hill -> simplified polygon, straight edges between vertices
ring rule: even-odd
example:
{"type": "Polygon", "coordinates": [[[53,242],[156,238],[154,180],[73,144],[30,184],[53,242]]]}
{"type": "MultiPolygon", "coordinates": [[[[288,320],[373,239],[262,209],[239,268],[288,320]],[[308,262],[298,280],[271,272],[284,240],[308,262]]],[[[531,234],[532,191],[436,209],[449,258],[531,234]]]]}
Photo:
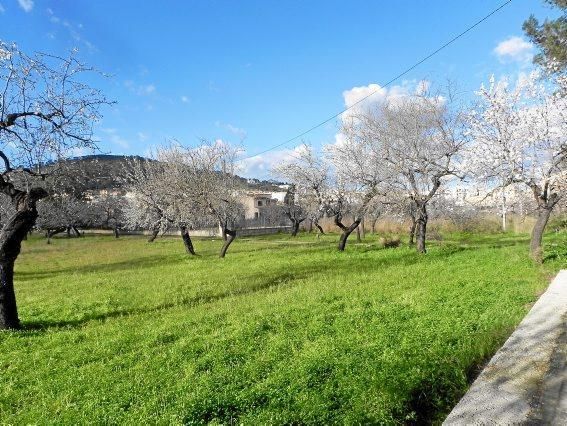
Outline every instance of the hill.
{"type": "MultiPolygon", "coordinates": [[[[128,162],[135,159],[145,161],[150,161],[149,159],[139,156],[112,155],[106,154],[100,154],[98,155],[90,155],[72,158],[65,161],[64,166],[66,170],[66,174],[70,176],[71,180],[74,184],[79,184],[84,190],[103,190],[120,189],[123,185],[120,178],[123,174],[128,162]]],[[[264,191],[281,191],[280,186],[284,183],[279,181],[270,180],[248,179],[243,177],[238,177],[245,187],[251,190],[264,191]]]]}

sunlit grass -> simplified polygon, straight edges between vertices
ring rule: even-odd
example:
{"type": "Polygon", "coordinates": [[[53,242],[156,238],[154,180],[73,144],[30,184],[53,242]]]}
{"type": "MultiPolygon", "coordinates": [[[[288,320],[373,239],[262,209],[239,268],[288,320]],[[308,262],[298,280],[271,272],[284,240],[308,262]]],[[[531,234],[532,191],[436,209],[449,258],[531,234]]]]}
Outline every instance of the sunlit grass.
{"type": "Polygon", "coordinates": [[[88,237],[80,239],[56,239],[50,246],[38,238],[27,241],[16,266],[16,288],[24,331],[0,333],[0,422],[17,424],[140,423],[402,423],[417,419],[441,419],[466,389],[468,377],[503,342],[553,275],[566,261],[565,233],[547,237],[549,257],[544,266],[536,266],[527,259],[527,236],[506,234],[493,236],[456,235],[432,244],[426,257],[404,247],[382,250],[373,236],[339,254],[335,248],[336,236],[303,235],[295,240],[286,235],[236,239],[225,259],[217,259],[220,240],[196,240],[197,257],[187,257],[178,238],[162,238],[150,245],[141,237],[88,237]]]}

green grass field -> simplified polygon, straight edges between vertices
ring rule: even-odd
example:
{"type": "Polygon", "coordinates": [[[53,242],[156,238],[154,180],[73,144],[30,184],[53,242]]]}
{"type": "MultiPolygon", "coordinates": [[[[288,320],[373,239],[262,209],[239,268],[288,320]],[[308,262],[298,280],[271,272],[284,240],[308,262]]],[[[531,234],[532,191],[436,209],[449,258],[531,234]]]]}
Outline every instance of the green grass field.
{"type": "Polygon", "coordinates": [[[286,235],[236,239],[224,260],[216,258],[221,241],[196,240],[197,258],[186,257],[180,239],[163,238],[150,245],[142,237],[87,237],[79,239],[55,239],[51,246],[42,239],[27,240],[16,266],[16,289],[24,331],[0,333],[0,422],[7,424],[201,424],[367,423],[395,424],[441,420],[466,389],[478,366],[498,349],[557,270],[567,265],[566,233],[550,235],[546,239],[548,258],[543,266],[535,266],[527,257],[527,236],[506,234],[490,236],[455,235],[431,244],[428,255],[419,255],[409,248],[381,249],[372,235],[361,244],[350,243],[345,253],[335,251],[336,234],[317,239],[311,234],[292,239],[286,235]]]}

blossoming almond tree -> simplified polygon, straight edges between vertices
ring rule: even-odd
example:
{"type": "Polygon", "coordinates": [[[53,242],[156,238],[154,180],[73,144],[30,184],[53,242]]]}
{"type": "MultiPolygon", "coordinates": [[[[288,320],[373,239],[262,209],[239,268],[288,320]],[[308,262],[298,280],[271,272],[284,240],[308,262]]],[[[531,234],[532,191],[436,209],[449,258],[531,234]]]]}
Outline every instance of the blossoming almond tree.
{"type": "Polygon", "coordinates": [[[336,178],[334,202],[330,204],[335,223],[342,231],[338,247],[340,251],[344,250],[348,237],[360,224],[369,207],[378,194],[385,192],[390,175],[390,171],[385,163],[382,148],[382,140],[372,133],[367,120],[369,114],[362,113],[344,118],[341,133],[342,137],[334,144],[326,146],[326,152],[335,172],[336,178]],[[348,226],[342,222],[346,215],[345,209],[350,211],[354,221],[348,226]]]}
{"type": "Polygon", "coordinates": [[[224,258],[229,247],[236,237],[236,225],[244,216],[244,208],[240,201],[240,195],[242,191],[241,183],[236,175],[236,159],[240,151],[239,148],[220,141],[209,142],[203,140],[200,145],[193,147],[181,147],[182,153],[182,165],[191,174],[193,184],[187,191],[188,195],[204,214],[217,223],[220,229],[224,242],[218,257],[224,258]]]}
{"type": "Polygon", "coordinates": [[[482,86],[477,93],[479,104],[469,115],[469,133],[473,141],[467,156],[467,167],[477,179],[486,182],[495,189],[518,184],[526,185],[532,193],[537,206],[537,219],[532,231],[530,246],[530,255],[537,261],[543,261],[542,237],[552,211],[565,195],[567,188],[567,106],[564,92],[555,90],[540,79],[538,73],[534,72],[526,76],[521,76],[513,87],[507,78],[496,81],[492,76],[488,87],[482,86]]]}
{"type": "Polygon", "coordinates": [[[14,263],[20,252],[22,241],[34,225],[38,215],[36,206],[38,201],[49,194],[36,180],[29,181],[21,176],[45,177],[47,163],[69,156],[76,148],[95,148],[92,132],[93,125],[100,117],[100,107],[108,102],[100,92],[84,83],[85,74],[93,70],[78,61],[74,52],[66,58],[43,54],[27,55],[15,46],[0,41],[0,155],[2,167],[0,174],[0,191],[9,197],[16,211],[5,223],[0,233],[0,329],[14,329],[20,327],[13,281],[14,263]]]}
{"type": "Polygon", "coordinates": [[[356,115],[354,129],[358,138],[367,140],[368,148],[360,150],[365,155],[359,160],[357,169],[370,171],[369,166],[362,167],[363,160],[382,171],[382,185],[388,194],[397,194],[404,200],[411,201],[415,209],[415,219],[416,247],[419,252],[426,253],[426,229],[428,221],[427,206],[444,182],[459,175],[459,159],[465,145],[465,140],[462,136],[462,110],[450,91],[444,96],[431,94],[426,90],[421,90],[414,94],[405,94],[362,111],[356,115]]]}
{"type": "Polygon", "coordinates": [[[325,214],[327,207],[326,199],[328,195],[329,177],[329,167],[322,159],[318,157],[311,146],[304,143],[292,158],[280,164],[272,170],[273,174],[282,178],[292,185],[289,192],[289,198],[283,207],[285,215],[292,221],[292,236],[297,235],[300,224],[303,220],[308,219],[317,227],[320,233],[324,233],[319,221],[325,214]]]}
{"type": "Polygon", "coordinates": [[[188,189],[192,184],[192,177],[181,163],[182,154],[177,146],[171,146],[158,149],[154,159],[147,160],[136,158],[131,159],[126,166],[124,173],[125,188],[128,195],[124,208],[125,222],[128,227],[149,229],[152,233],[148,241],[153,242],[159,233],[164,232],[172,227],[179,229],[186,252],[190,255],[196,254],[189,232],[190,228],[195,226],[199,214],[195,204],[189,196],[188,189]]]}

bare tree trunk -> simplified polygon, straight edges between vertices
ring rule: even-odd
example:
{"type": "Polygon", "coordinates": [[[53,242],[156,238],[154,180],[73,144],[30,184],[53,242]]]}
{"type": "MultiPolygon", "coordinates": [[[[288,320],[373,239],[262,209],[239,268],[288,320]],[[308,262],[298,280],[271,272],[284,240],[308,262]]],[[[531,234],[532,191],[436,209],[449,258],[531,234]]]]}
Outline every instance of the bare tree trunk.
{"type": "Polygon", "coordinates": [[[196,255],[192,242],[191,238],[190,237],[188,228],[185,226],[181,226],[180,229],[182,237],[183,242],[186,250],[188,254],[192,255],[196,255]]]}
{"type": "Polygon", "coordinates": [[[113,229],[113,233],[115,238],[118,239],[119,237],[119,230],[117,226],[114,226],[113,229]]]}
{"type": "Polygon", "coordinates": [[[71,227],[69,226],[67,226],[66,229],[67,238],[70,238],[71,236],[71,227]]]}
{"type": "Polygon", "coordinates": [[[507,210],[506,197],[505,190],[506,189],[502,188],[501,192],[501,206],[502,226],[502,231],[506,232],[507,228],[507,210]]]}
{"type": "Polygon", "coordinates": [[[159,233],[159,229],[156,229],[152,230],[152,233],[148,239],[148,241],[149,243],[154,242],[157,237],[159,233]]]}
{"type": "Polygon", "coordinates": [[[417,222],[415,216],[411,215],[410,214],[411,222],[411,223],[409,231],[409,235],[408,244],[411,248],[415,243],[415,237],[417,222]]]}
{"type": "Polygon", "coordinates": [[[20,325],[13,282],[14,264],[21,250],[21,242],[34,225],[38,215],[36,208],[36,202],[48,194],[42,189],[34,188],[28,193],[11,189],[13,202],[17,205],[17,210],[15,214],[9,218],[0,233],[0,329],[18,329],[20,325]]]}
{"type": "Polygon", "coordinates": [[[536,222],[532,230],[531,236],[530,247],[530,256],[537,262],[541,263],[543,260],[543,255],[542,242],[544,231],[552,211],[552,208],[540,206],[538,209],[538,214],[536,222]]]}
{"type": "Polygon", "coordinates": [[[74,232],[77,237],[82,237],[82,235],[76,226],[73,226],[72,228],[74,232]]]}
{"type": "Polygon", "coordinates": [[[342,231],[339,241],[338,248],[339,251],[344,251],[346,246],[347,240],[350,235],[358,226],[360,222],[360,218],[356,219],[351,225],[347,227],[341,221],[341,217],[336,214],[334,219],[335,223],[342,231]]]}
{"type": "Polygon", "coordinates": [[[360,236],[363,241],[365,238],[365,228],[364,230],[365,224],[365,220],[363,216],[362,218],[359,227],[356,229],[360,229],[360,236]]]}
{"type": "Polygon", "coordinates": [[[373,217],[371,223],[371,230],[372,234],[376,234],[376,226],[378,219],[378,217],[373,217]]]}
{"type": "Polygon", "coordinates": [[[302,221],[303,220],[292,219],[292,229],[291,236],[294,237],[298,235],[300,225],[302,221]]]}
{"type": "Polygon", "coordinates": [[[319,221],[315,221],[314,224],[317,228],[319,232],[319,234],[324,235],[325,235],[325,233],[323,229],[319,223],[317,222],[319,221]]]}
{"type": "Polygon", "coordinates": [[[360,243],[362,242],[360,228],[362,227],[358,226],[357,226],[356,230],[357,242],[360,243]]]}
{"type": "Polygon", "coordinates": [[[60,228],[58,228],[51,230],[49,230],[46,232],[47,244],[50,244],[51,242],[51,238],[55,235],[59,233],[63,232],[67,229],[63,227],[60,228]]]}
{"type": "Polygon", "coordinates": [[[221,249],[219,256],[220,258],[224,258],[229,247],[236,237],[236,231],[225,228],[224,231],[225,236],[226,234],[226,239],[221,249]]]}
{"type": "Polygon", "coordinates": [[[421,253],[426,253],[426,230],[428,218],[426,207],[426,203],[419,203],[417,206],[417,217],[416,230],[417,234],[416,236],[417,240],[416,245],[417,251],[421,253]]]}
{"type": "Polygon", "coordinates": [[[308,233],[312,233],[313,229],[313,219],[310,219],[308,227],[308,233]]]}
{"type": "Polygon", "coordinates": [[[8,260],[4,262],[0,262],[0,330],[7,329],[19,329],[20,325],[14,288],[13,283],[13,278],[14,260],[8,260]]]}

